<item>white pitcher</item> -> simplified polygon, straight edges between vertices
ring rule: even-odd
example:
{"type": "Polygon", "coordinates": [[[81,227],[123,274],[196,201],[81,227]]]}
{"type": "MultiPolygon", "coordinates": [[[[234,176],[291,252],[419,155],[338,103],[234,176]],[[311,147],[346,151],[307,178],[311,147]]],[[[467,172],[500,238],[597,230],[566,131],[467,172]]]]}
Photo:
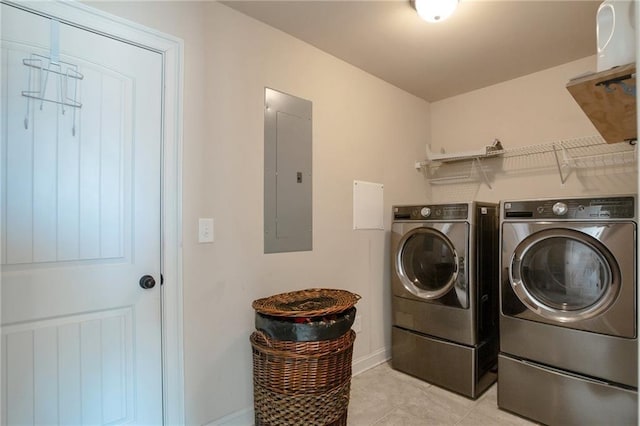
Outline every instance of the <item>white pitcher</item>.
{"type": "Polygon", "coordinates": [[[599,7],[597,13],[596,25],[597,33],[597,72],[604,71],[616,66],[624,65],[635,62],[636,56],[635,27],[635,1],[623,0],[605,0],[599,7]]]}

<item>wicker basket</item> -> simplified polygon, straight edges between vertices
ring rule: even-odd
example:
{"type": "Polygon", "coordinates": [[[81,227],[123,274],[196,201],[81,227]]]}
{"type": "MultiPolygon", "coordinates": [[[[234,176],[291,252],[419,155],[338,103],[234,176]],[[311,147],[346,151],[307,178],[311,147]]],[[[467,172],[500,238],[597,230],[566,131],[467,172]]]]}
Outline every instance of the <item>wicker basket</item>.
{"type": "Polygon", "coordinates": [[[270,339],[292,341],[314,341],[335,339],[347,333],[354,323],[357,312],[356,307],[352,307],[341,313],[309,318],[273,316],[262,314],[258,312],[255,313],[255,329],[262,332],[270,339]]]}
{"type": "Polygon", "coordinates": [[[272,340],[260,332],[254,332],[250,338],[253,350],[253,372],[255,420],[256,425],[290,425],[309,426],[346,425],[351,375],[351,366],[353,346],[355,334],[352,330],[337,339],[307,342],[299,342],[272,340]]]}
{"type": "Polygon", "coordinates": [[[255,310],[260,313],[273,316],[296,317],[304,317],[309,318],[338,313],[342,312],[354,306],[356,302],[360,299],[360,296],[345,290],[315,288],[279,294],[265,298],[255,300],[252,305],[255,310]]]}

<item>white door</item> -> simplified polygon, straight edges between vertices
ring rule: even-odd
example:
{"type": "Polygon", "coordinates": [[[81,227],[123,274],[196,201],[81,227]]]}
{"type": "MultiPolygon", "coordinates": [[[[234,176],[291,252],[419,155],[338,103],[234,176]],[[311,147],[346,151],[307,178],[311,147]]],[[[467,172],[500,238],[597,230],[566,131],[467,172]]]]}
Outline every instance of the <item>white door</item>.
{"type": "Polygon", "coordinates": [[[7,425],[80,424],[162,424],[162,403],[160,281],[160,195],[162,58],[160,54],[2,4],[1,15],[1,60],[2,222],[2,309],[2,423],[7,425]],[[154,277],[156,286],[144,290],[138,283],[143,275],[154,277]]]}

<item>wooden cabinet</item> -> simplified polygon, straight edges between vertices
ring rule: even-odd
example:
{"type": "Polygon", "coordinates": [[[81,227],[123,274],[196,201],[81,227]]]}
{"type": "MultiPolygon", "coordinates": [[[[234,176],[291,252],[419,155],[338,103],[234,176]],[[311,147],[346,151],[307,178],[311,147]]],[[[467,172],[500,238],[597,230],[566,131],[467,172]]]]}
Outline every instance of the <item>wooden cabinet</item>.
{"type": "Polygon", "coordinates": [[[607,143],[615,143],[624,141],[637,140],[636,73],[635,64],[629,64],[624,66],[616,67],[606,71],[591,74],[572,79],[567,85],[567,89],[591,121],[607,143]]]}

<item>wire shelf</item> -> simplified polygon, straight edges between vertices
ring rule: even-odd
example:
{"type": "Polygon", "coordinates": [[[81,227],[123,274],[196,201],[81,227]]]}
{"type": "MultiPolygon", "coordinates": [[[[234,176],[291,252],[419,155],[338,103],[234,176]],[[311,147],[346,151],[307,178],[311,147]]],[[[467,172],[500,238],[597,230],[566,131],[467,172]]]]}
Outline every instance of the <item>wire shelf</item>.
{"type": "Polygon", "coordinates": [[[489,159],[498,158],[506,160],[500,162],[500,169],[504,171],[510,165],[517,169],[549,166],[557,168],[562,183],[564,183],[572,169],[580,169],[628,165],[637,162],[637,147],[635,143],[624,142],[609,144],[599,135],[561,140],[540,144],[504,149],[490,149],[486,146],[486,152],[481,150],[455,154],[433,154],[427,146],[427,159],[415,164],[417,170],[425,169],[427,179],[433,184],[440,184],[477,181],[481,179],[491,188],[487,174],[492,174],[489,159]],[[463,168],[462,162],[468,165],[463,168]]]}

